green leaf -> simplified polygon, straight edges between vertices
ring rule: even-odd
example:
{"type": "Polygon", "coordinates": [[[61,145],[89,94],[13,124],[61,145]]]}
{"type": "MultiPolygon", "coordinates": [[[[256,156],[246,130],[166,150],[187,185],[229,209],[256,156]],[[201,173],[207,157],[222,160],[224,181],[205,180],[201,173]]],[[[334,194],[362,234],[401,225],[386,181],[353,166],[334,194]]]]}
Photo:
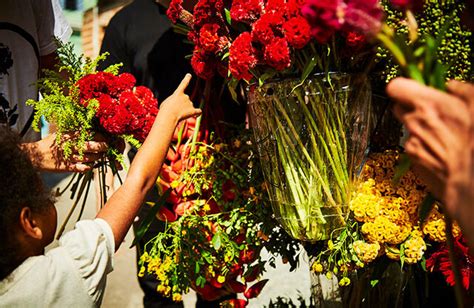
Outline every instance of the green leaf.
{"type": "Polygon", "coordinates": [[[370,283],[372,287],[375,287],[379,282],[379,280],[371,280],[370,283]]]}
{"type": "Polygon", "coordinates": [[[433,208],[434,205],[436,201],[436,199],[430,192],[424,199],[421,204],[419,210],[419,220],[422,225],[423,225],[426,219],[433,208]]]}
{"type": "Polygon", "coordinates": [[[395,173],[394,177],[392,181],[395,185],[397,185],[402,177],[408,172],[411,166],[411,162],[410,159],[407,154],[402,154],[399,159],[398,163],[395,169],[395,173]]]}
{"type": "Polygon", "coordinates": [[[229,57],[230,53],[228,52],[226,52],[221,58],[221,60],[224,60],[229,57]]]}
{"type": "Polygon", "coordinates": [[[156,214],[161,206],[163,206],[170,194],[171,193],[171,189],[167,189],[164,193],[150,210],[147,215],[142,222],[135,233],[135,237],[130,247],[131,248],[134,246],[142,239],[146,232],[149,228],[154,219],[156,219],[156,214]]]}
{"type": "Polygon", "coordinates": [[[225,17],[228,24],[231,25],[231,18],[230,11],[226,8],[224,9],[225,15],[225,17]]]}
{"type": "Polygon", "coordinates": [[[199,287],[203,287],[205,285],[206,281],[206,279],[202,276],[198,276],[197,280],[196,281],[196,285],[199,287]]]}
{"type": "Polygon", "coordinates": [[[422,56],[426,49],[425,46],[421,46],[417,48],[414,52],[414,56],[417,58],[422,56]]]}
{"type": "Polygon", "coordinates": [[[195,265],[195,272],[196,274],[199,273],[200,269],[200,265],[199,262],[196,262],[195,265]]]}
{"type": "Polygon", "coordinates": [[[227,82],[228,89],[231,95],[233,100],[237,102],[238,102],[237,98],[237,94],[236,89],[239,81],[234,78],[233,78],[227,82]]]}
{"type": "Polygon", "coordinates": [[[291,92],[292,92],[297,88],[302,85],[311,73],[316,65],[318,61],[318,57],[317,56],[313,56],[306,64],[299,84],[294,87],[291,92]]]}
{"type": "Polygon", "coordinates": [[[420,264],[422,268],[426,273],[427,270],[426,265],[426,261],[425,257],[423,257],[420,264]]]}
{"type": "Polygon", "coordinates": [[[218,250],[220,249],[222,243],[222,239],[221,232],[217,232],[213,237],[212,239],[212,243],[215,249],[218,250]]]}
{"type": "Polygon", "coordinates": [[[418,67],[414,64],[413,63],[409,63],[407,66],[407,71],[408,77],[417,81],[421,83],[422,84],[426,84],[424,77],[422,73],[418,67]]]}
{"type": "Polygon", "coordinates": [[[405,249],[405,245],[403,243],[400,247],[400,257],[401,267],[403,268],[404,263],[405,259],[405,252],[404,254],[405,249]]]}

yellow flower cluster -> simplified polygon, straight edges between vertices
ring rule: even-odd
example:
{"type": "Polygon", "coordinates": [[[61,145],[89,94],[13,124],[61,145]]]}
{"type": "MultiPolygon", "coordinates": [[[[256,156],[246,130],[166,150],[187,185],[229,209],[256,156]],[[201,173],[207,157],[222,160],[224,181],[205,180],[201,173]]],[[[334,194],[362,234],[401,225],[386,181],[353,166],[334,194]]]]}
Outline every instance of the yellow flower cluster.
{"type": "Polygon", "coordinates": [[[423,236],[422,232],[417,229],[415,229],[410,235],[409,239],[405,241],[404,245],[405,247],[404,254],[406,263],[413,264],[419,262],[422,258],[426,249],[426,245],[423,236]]]}
{"type": "MultiPolygon", "coordinates": [[[[430,240],[437,242],[446,242],[446,225],[444,219],[444,215],[439,212],[438,206],[435,206],[428,217],[424,225],[422,230],[423,234],[427,235],[430,240]]],[[[459,236],[461,231],[458,225],[454,222],[452,232],[454,237],[459,236]]]]}
{"type": "Polygon", "coordinates": [[[175,263],[171,257],[167,256],[162,260],[159,258],[150,256],[146,251],[140,258],[141,264],[147,265],[141,267],[138,276],[143,277],[146,271],[155,275],[160,283],[157,287],[157,291],[163,295],[168,297],[172,293],[172,300],[178,302],[183,300],[181,294],[172,292],[171,288],[169,284],[168,272],[170,271],[171,266],[175,263]]]}
{"type": "Polygon", "coordinates": [[[374,243],[368,243],[360,240],[353,242],[353,248],[356,253],[358,258],[363,262],[367,264],[368,263],[372,262],[378,255],[380,250],[380,244],[376,242],[374,243]]]}
{"type": "Polygon", "coordinates": [[[377,153],[372,155],[364,167],[361,177],[361,181],[350,202],[350,208],[356,220],[362,223],[361,231],[365,241],[356,241],[353,245],[354,250],[361,261],[365,263],[370,263],[379,255],[385,252],[392,260],[400,257],[400,251],[398,246],[404,243],[407,252],[411,254],[409,258],[411,262],[419,257],[419,252],[425,252],[419,247],[426,247],[421,236],[422,245],[418,238],[412,235],[418,224],[418,209],[426,194],[425,188],[421,181],[410,171],[405,174],[397,185],[392,182],[395,172],[395,166],[400,155],[397,151],[389,150],[382,153],[377,153]]]}

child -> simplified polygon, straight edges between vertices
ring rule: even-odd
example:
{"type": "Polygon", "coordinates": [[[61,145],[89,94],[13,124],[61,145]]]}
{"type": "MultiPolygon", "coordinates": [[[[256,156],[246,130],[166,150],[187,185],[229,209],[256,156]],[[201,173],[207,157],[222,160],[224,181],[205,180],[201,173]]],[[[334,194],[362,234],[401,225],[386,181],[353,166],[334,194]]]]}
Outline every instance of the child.
{"type": "Polygon", "coordinates": [[[115,192],[94,220],[84,220],[77,223],[76,228],[60,238],[58,247],[44,254],[44,247],[52,242],[56,227],[56,211],[49,195],[45,193],[43,187],[26,154],[21,152],[17,138],[4,129],[0,129],[0,180],[3,184],[0,188],[0,307],[87,307],[100,306],[105,287],[106,276],[113,268],[112,256],[122,242],[148,191],[154,185],[167,152],[172,135],[179,121],[201,113],[200,109],[195,109],[184,91],[190,81],[191,75],[187,74],[174,93],[163,102],[157,117],[148,137],[134,159],[124,184],[115,192]]]}

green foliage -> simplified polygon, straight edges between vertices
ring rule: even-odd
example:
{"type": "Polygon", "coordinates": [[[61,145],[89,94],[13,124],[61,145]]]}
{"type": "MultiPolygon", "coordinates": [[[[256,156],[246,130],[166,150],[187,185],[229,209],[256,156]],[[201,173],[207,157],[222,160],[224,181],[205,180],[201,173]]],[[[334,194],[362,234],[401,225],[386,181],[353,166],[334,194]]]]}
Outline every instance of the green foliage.
{"type": "MultiPolygon", "coordinates": [[[[62,146],[64,157],[68,158],[71,154],[73,148],[77,148],[80,156],[82,155],[85,142],[93,139],[96,128],[94,119],[99,103],[95,100],[89,100],[86,107],[79,103],[79,97],[78,89],[76,85],[77,81],[89,74],[95,73],[98,65],[102,61],[107,57],[107,53],[102,54],[93,60],[79,56],[74,53],[72,43],[66,43],[56,40],[59,63],[54,70],[44,70],[44,77],[38,81],[38,87],[42,94],[42,99],[38,101],[28,99],[27,104],[33,106],[35,111],[34,121],[32,125],[35,130],[39,131],[40,127],[40,120],[42,116],[50,123],[54,124],[56,128],[56,142],[62,146]],[[72,133],[73,136],[66,138],[66,133],[72,133]]],[[[117,75],[121,64],[116,64],[108,67],[105,71],[117,75]]],[[[109,153],[115,158],[120,160],[121,154],[112,148],[109,153]]],[[[139,147],[139,143],[131,137],[127,138],[135,145],[139,147]]]]}
{"type": "MultiPolygon", "coordinates": [[[[465,28],[461,23],[461,17],[464,6],[463,2],[458,0],[448,0],[442,1],[432,0],[428,0],[425,4],[424,10],[415,16],[419,26],[418,31],[422,42],[427,38],[426,34],[435,37],[439,35],[445,25],[450,24],[440,43],[437,54],[438,60],[449,68],[446,74],[446,79],[473,80],[472,61],[472,51],[470,43],[472,33],[465,28]]],[[[379,47],[377,53],[377,60],[382,70],[382,76],[387,82],[395,77],[400,76],[400,68],[391,58],[387,50],[383,47],[379,47]]],[[[387,0],[383,0],[383,4],[386,15],[386,21],[389,26],[394,28],[396,32],[404,34],[408,33],[408,29],[404,20],[403,13],[392,8],[387,0]]]]}

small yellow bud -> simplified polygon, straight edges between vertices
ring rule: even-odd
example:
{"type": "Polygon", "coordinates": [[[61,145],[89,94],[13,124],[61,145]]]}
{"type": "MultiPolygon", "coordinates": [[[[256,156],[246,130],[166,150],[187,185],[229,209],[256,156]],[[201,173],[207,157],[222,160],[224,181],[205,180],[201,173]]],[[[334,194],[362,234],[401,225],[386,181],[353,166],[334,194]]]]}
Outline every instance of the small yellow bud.
{"type": "Polygon", "coordinates": [[[323,267],[322,264],[321,264],[317,262],[315,262],[314,264],[313,262],[312,270],[317,273],[321,273],[323,271],[323,267]]]}
{"type": "Polygon", "coordinates": [[[349,278],[348,277],[344,277],[339,281],[339,285],[342,286],[348,286],[350,283],[351,282],[349,278]]]}
{"type": "Polygon", "coordinates": [[[217,277],[217,282],[220,283],[224,283],[226,279],[225,278],[224,276],[220,275],[217,277]]]}

